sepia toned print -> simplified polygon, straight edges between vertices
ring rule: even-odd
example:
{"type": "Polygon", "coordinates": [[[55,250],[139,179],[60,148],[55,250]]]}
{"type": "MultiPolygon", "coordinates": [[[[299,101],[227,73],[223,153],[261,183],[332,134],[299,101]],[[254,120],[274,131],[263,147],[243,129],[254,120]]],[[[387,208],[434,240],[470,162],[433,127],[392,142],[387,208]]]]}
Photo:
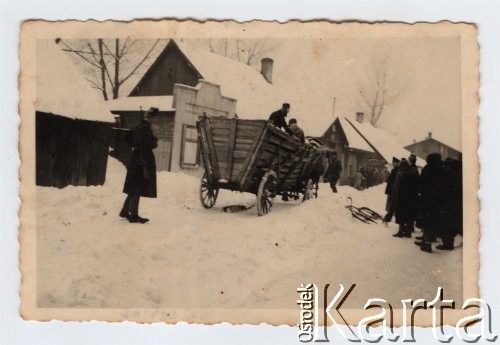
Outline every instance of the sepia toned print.
{"type": "MultiPolygon", "coordinates": [[[[162,322],[299,324],[298,288],[312,283],[322,291],[329,283],[331,300],[340,286],[354,286],[342,307],[343,322],[353,324],[374,312],[363,308],[369,298],[382,298],[394,307],[394,323],[402,324],[402,299],[433,301],[439,288],[457,307],[446,311],[443,322],[454,323],[466,313],[461,307],[467,298],[480,297],[477,284],[479,227],[477,136],[478,49],[474,25],[442,23],[428,24],[297,22],[284,23],[186,22],[171,21],[118,23],[29,21],[23,24],[20,49],[20,81],[21,227],[22,316],[31,320],[88,320],[162,322]]],[[[431,308],[415,316],[419,325],[432,325],[431,308]]]]}

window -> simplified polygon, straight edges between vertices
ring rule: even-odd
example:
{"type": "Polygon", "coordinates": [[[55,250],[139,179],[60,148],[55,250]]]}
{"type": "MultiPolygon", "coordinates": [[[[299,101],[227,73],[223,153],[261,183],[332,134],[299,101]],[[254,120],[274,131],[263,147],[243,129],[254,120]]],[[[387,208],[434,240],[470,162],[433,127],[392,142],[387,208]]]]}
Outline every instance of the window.
{"type": "Polygon", "coordinates": [[[196,167],[198,163],[198,135],[197,131],[196,126],[192,125],[183,125],[182,149],[181,154],[181,166],[186,167],[196,167]]]}

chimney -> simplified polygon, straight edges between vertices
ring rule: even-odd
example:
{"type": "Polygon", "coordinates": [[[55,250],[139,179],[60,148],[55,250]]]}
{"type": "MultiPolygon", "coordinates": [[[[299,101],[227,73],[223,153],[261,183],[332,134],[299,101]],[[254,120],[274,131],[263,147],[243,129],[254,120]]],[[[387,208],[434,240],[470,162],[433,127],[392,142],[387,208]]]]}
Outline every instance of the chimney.
{"type": "Polygon", "coordinates": [[[364,121],[364,113],[362,112],[357,112],[356,115],[356,121],[359,123],[363,123],[364,121]]]}
{"type": "Polygon", "coordinates": [[[270,58],[264,58],[262,59],[261,60],[261,73],[268,83],[272,83],[273,62],[274,61],[270,58]]]}
{"type": "Polygon", "coordinates": [[[432,137],[432,132],[428,132],[428,139],[431,139],[432,137]]]}

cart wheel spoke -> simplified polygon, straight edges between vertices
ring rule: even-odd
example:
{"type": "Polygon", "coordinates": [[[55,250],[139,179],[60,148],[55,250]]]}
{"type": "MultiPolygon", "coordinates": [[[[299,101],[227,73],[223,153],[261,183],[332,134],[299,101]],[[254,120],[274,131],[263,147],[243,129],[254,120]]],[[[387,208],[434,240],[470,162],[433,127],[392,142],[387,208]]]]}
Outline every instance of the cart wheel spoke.
{"type": "Polygon", "coordinates": [[[270,212],[272,207],[274,197],[276,188],[276,182],[277,180],[275,172],[271,170],[264,174],[259,185],[257,196],[257,205],[258,215],[261,216],[266,214],[270,212]]]}
{"type": "Polygon", "coordinates": [[[207,174],[206,170],[201,180],[200,187],[200,200],[203,207],[208,209],[213,207],[215,205],[217,198],[219,189],[218,186],[211,186],[208,180],[207,174]]]}

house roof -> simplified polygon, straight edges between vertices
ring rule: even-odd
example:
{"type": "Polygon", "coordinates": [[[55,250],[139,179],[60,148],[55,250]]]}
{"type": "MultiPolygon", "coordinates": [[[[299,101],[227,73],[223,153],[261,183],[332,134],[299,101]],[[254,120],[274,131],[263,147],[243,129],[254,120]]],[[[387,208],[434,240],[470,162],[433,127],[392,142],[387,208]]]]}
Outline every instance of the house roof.
{"type": "MultiPolygon", "coordinates": [[[[408,157],[411,153],[411,152],[402,147],[404,146],[396,140],[393,135],[368,123],[361,123],[345,118],[345,119],[365,140],[376,152],[380,154],[387,163],[391,163],[393,156],[399,159],[408,157]]],[[[416,166],[425,166],[426,162],[423,160],[417,157],[416,166]]]]}
{"type": "Polygon", "coordinates": [[[346,139],[350,148],[364,151],[369,152],[376,153],[372,148],[367,142],[354,128],[344,117],[337,117],[338,120],[346,137],[346,139]]]}
{"type": "MultiPolygon", "coordinates": [[[[274,85],[267,82],[259,71],[253,67],[237,61],[185,43],[178,39],[169,39],[163,43],[163,46],[158,48],[160,52],[158,59],[162,57],[169,44],[174,43],[196,71],[206,81],[219,85],[223,96],[237,99],[236,112],[240,118],[249,118],[266,119],[272,111],[276,110],[280,107],[282,103],[290,101],[279,95],[278,88],[274,85]]],[[[142,75],[134,76],[135,82],[129,82],[127,86],[132,90],[148,72],[147,71],[142,75]]],[[[145,95],[144,99],[150,97],[145,95]]],[[[125,98],[134,98],[132,97],[122,97],[125,98]]],[[[124,89],[125,92],[129,91],[124,89]]]]}
{"type": "Polygon", "coordinates": [[[106,102],[109,110],[112,112],[121,111],[145,111],[151,108],[151,107],[155,107],[159,109],[159,111],[175,111],[175,108],[173,106],[173,96],[169,95],[170,96],[142,96],[126,97],[110,100],[106,102]]]}
{"type": "Polygon", "coordinates": [[[84,75],[82,70],[69,55],[62,51],[53,40],[42,40],[37,43],[37,54],[36,61],[37,65],[36,82],[36,110],[68,117],[89,120],[112,122],[113,118],[102,97],[98,90],[92,88],[84,78],[84,75]]]}
{"type": "Polygon", "coordinates": [[[438,142],[438,143],[448,147],[458,152],[461,152],[461,150],[451,145],[444,143],[440,140],[433,137],[428,137],[420,141],[409,144],[404,147],[407,148],[424,143],[430,140],[433,141],[438,142]]]}
{"type": "Polygon", "coordinates": [[[237,99],[237,106],[236,112],[239,117],[266,118],[274,108],[279,107],[284,101],[278,96],[278,91],[274,85],[267,82],[260,72],[253,67],[229,58],[204,50],[186,44],[178,40],[173,40],[174,42],[198,72],[202,75],[203,79],[221,86],[221,95],[237,99]],[[272,108],[268,108],[271,103],[272,108]]]}

